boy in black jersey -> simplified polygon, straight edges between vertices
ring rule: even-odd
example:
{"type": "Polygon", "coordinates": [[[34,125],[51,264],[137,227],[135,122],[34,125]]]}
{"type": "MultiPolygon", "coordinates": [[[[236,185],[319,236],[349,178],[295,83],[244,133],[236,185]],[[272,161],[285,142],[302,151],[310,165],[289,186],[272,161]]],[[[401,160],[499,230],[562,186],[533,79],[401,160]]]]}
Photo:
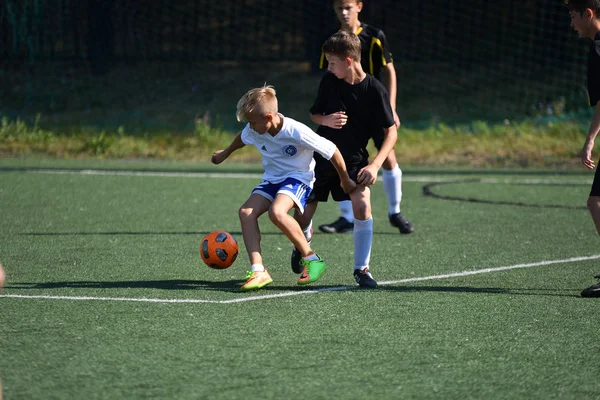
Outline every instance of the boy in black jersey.
{"type": "MultiPolygon", "coordinates": [[[[577,31],[580,37],[592,39],[588,61],[587,82],[590,107],[594,107],[594,113],[581,154],[581,159],[585,167],[592,169],[596,168],[592,156],[595,139],[600,130],[600,0],[566,0],[573,29],[577,31]]],[[[600,173],[597,168],[588,199],[587,206],[599,235],[600,233],[600,173]]],[[[600,297],[600,282],[582,291],[581,296],[586,297],[600,297]]],[[[595,277],[600,279],[600,274],[595,277]]]]}
{"type": "MultiPolygon", "coordinates": [[[[378,28],[365,24],[358,19],[364,3],[360,0],[333,0],[333,6],[337,17],[341,25],[341,29],[356,34],[361,42],[361,64],[364,71],[383,82],[387,90],[396,128],[400,128],[400,121],[396,113],[396,74],[390,49],[384,32],[378,28]]],[[[388,202],[388,214],[390,223],[399,229],[400,233],[407,234],[414,231],[412,224],[400,211],[400,205],[402,197],[402,172],[397,163],[395,152],[391,150],[383,164],[382,177],[384,189],[388,202]]],[[[327,233],[342,233],[352,231],[353,225],[352,208],[350,202],[340,202],[341,217],[333,223],[318,226],[321,231],[327,233]]],[[[322,69],[327,69],[327,59],[322,51],[318,66],[322,69]]],[[[380,149],[382,142],[378,139],[374,140],[376,148],[380,149]]]]}
{"type": "MultiPolygon", "coordinates": [[[[397,137],[396,128],[387,90],[377,79],[363,71],[360,61],[361,57],[361,42],[355,34],[345,31],[339,31],[328,39],[322,47],[328,62],[328,73],[321,80],[316,100],[310,110],[312,121],[319,125],[317,133],[336,144],[344,159],[350,176],[357,184],[357,188],[349,195],[342,190],[339,177],[328,161],[315,152],[315,184],[304,213],[295,215],[306,235],[309,235],[310,223],[319,202],[327,201],[330,193],[335,201],[351,200],[354,217],[354,278],[361,287],[377,287],[376,283],[369,271],[369,265],[373,231],[369,186],[375,183],[378,171],[395,144],[397,137]],[[377,154],[370,163],[366,147],[370,138],[380,141],[381,146],[377,154]]],[[[292,255],[292,267],[294,268],[297,250],[292,255]]]]}

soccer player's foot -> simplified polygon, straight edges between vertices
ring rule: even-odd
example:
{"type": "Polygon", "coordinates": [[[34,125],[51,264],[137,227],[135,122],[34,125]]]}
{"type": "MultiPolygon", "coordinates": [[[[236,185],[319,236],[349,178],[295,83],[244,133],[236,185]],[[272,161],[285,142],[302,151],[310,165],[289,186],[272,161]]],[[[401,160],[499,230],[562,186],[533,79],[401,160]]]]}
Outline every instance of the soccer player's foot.
{"type": "Polygon", "coordinates": [[[407,234],[411,233],[415,230],[412,225],[405,216],[401,213],[398,213],[389,215],[389,220],[392,226],[397,227],[402,234],[407,234]]]}
{"type": "Polygon", "coordinates": [[[369,288],[377,288],[377,282],[373,278],[367,267],[363,269],[354,269],[354,278],[360,287],[369,288]]]}
{"type": "Polygon", "coordinates": [[[339,219],[332,223],[328,224],[320,225],[319,230],[325,233],[341,233],[352,232],[354,227],[353,221],[352,223],[341,216],[339,219]]]}
{"type": "Polygon", "coordinates": [[[247,291],[259,289],[271,283],[272,279],[269,273],[265,270],[266,271],[248,271],[246,277],[246,281],[241,287],[241,291],[247,291]]]}
{"type": "Polygon", "coordinates": [[[297,280],[298,285],[303,285],[311,283],[319,279],[326,270],[326,265],[322,259],[317,255],[318,259],[316,260],[306,260],[301,257],[301,263],[304,268],[301,277],[297,280]]]}
{"type": "MultiPolygon", "coordinates": [[[[600,282],[596,284],[589,287],[585,289],[581,292],[581,297],[600,297],[600,282]]],[[[600,279],[600,274],[595,276],[595,278],[600,279]]]]}

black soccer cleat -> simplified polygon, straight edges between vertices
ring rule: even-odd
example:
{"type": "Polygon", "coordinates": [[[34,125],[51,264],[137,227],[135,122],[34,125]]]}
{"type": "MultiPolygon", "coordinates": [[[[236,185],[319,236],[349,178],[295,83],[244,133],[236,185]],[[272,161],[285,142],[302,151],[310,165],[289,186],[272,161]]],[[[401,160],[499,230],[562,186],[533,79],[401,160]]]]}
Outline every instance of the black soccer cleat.
{"type": "Polygon", "coordinates": [[[373,278],[367,267],[361,270],[357,269],[354,270],[354,280],[358,283],[359,287],[368,288],[377,288],[377,282],[373,278]]]}
{"type": "Polygon", "coordinates": [[[332,223],[328,224],[320,225],[319,230],[325,233],[343,233],[352,232],[354,227],[353,222],[350,222],[341,216],[339,219],[332,223]]]}
{"type": "Polygon", "coordinates": [[[414,228],[408,219],[401,213],[398,213],[389,215],[389,220],[391,225],[395,227],[399,228],[400,233],[404,234],[408,234],[414,232],[414,228]]]}
{"type": "Polygon", "coordinates": [[[293,272],[297,274],[301,274],[304,270],[304,267],[301,262],[302,258],[300,251],[295,247],[294,247],[292,251],[291,258],[291,267],[293,272]]]}
{"type": "MultiPolygon", "coordinates": [[[[585,289],[581,292],[581,297],[589,297],[587,298],[596,297],[600,297],[600,282],[596,284],[589,287],[585,289]]],[[[595,278],[600,279],[600,275],[596,275],[595,278]]]]}

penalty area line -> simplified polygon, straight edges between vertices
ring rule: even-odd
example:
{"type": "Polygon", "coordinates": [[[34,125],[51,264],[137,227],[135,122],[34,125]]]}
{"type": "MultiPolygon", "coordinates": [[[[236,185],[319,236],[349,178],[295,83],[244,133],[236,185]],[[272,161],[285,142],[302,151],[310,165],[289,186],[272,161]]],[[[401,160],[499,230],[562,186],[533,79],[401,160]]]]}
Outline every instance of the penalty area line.
{"type": "MultiPolygon", "coordinates": [[[[342,291],[360,289],[356,286],[341,286],[324,288],[255,296],[226,300],[192,299],[169,299],[147,298],[105,297],[83,296],[63,296],[41,295],[34,295],[0,294],[0,298],[33,299],[58,300],[85,301],[115,301],[136,302],[159,303],[201,303],[222,304],[241,303],[245,302],[263,300],[301,295],[306,295],[334,291],[342,291]]],[[[454,273],[426,276],[389,281],[378,282],[378,286],[382,286],[421,281],[446,279],[480,274],[551,265],[593,260],[600,259],[600,254],[578,257],[556,260],[548,260],[532,263],[525,263],[506,266],[463,271],[454,273]]]]}

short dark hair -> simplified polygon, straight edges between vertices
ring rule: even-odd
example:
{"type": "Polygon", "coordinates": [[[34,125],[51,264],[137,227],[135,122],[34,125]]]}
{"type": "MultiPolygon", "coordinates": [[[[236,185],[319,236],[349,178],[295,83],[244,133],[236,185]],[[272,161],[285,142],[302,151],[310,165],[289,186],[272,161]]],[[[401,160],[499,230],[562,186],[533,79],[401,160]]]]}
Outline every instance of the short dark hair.
{"type": "Polygon", "coordinates": [[[565,3],[570,11],[574,11],[582,14],[587,8],[592,9],[597,16],[600,16],[600,0],[565,0],[565,3]]]}
{"type": "Polygon", "coordinates": [[[358,62],[361,60],[361,42],[357,35],[348,31],[340,30],[328,38],[321,48],[324,54],[332,54],[341,58],[349,57],[358,62]]]}

